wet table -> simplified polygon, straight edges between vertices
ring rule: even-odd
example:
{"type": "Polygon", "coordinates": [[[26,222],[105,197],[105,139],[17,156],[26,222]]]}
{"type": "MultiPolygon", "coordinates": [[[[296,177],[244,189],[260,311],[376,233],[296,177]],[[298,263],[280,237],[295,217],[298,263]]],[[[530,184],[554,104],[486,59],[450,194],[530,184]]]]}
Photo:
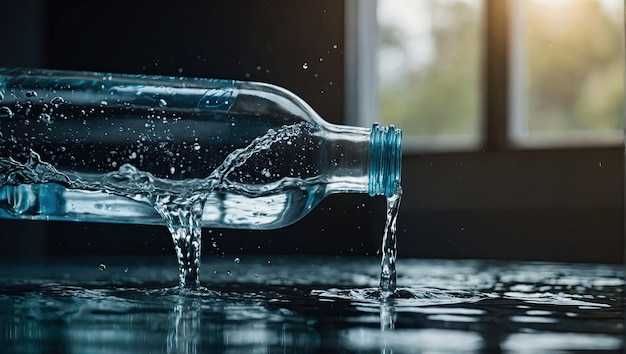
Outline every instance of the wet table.
{"type": "Polygon", "coordinates": [[[383,353],[462,352],[476,353],[564,351],[622,352],[624,331],[623,266],[612,265],[449,260],[399,259],[398,264],[399,297],[380,300],[377,293],[379,258],[372,257],[254,256],[204,256],[200,279],[207,290],[182,292],[176,288],[178,273],[175,257],[122,258],[100,257],[46,260],[39,262],[3,262],[0,268],[0,349],[10,353],[56,352],[78,353],[99,352],[133,353],[146,352],[192,353],[213,352],[279,353],[340,352],[383,353]]]}

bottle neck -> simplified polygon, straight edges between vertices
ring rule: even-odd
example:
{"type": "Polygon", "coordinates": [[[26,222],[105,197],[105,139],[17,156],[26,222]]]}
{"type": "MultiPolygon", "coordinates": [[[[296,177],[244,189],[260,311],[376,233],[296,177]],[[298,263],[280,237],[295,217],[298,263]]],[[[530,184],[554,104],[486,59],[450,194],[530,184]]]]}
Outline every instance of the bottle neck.
{"type": "Polygon", "coordinates": [[[396,193],[401,179],[401,130],[396,128],[392,125],[388,126],[381,126],[375,123],[371,130],[369,154],[369,161],[368,192],[371,196],[378,195],[384,195],[388,197],[396,193]]]}
{"type": "Polygon", "coordinates": [[[379,195],[391,196],[396,192],[397,186],[400,182],[401,164],[401,131],[393,126],[381,126],[376,124],[370,129],[350,126],[328,125],[324,131],[325,141],[323,155],[328,167],[326,193],[367,193],[372,196],[379,195]]]}

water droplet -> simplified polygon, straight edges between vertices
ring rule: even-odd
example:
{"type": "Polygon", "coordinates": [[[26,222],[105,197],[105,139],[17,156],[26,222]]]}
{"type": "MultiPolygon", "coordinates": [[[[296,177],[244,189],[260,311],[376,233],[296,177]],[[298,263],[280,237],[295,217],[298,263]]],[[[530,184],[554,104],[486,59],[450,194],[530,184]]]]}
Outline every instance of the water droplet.
{"type": "Polygon", "coordinates": [[[26,97],[35,97],[37,96],[37,92],[35,91],[30,90],[25,93],[26,97]]]}
{"type": "Polygon", "coordinates": [[[56,108],[58,108],[60,104],[64,103],[64,99],[62,97],[58,96],[53,98],[52,98],[50,102],[56,108]]]}
{"type": "Polygon", "coordinates": [[[183,72],[183,68],[181,67],[179,68],[177,69],[179,70],[177,70],[179,74],[182,74],[183,72]]]}
{"type": "Polygon", "coordinates": [[[130,159],[134,159],[137,158],[137,154],[136,152],[132,152],[129,157],[130,159]]]}
{"type": "Polygon", "coordinates": [[[263,169],[262,169],[261,173],[266,177],[268,178],[271,177],[271,174],[269,170],[265,168],[263,169]]]}
{"type": "Polygon", "coordinates": [[[0,107],[0,118],[9,118],[13,117],[14,113],[12,111],[9,107],[3,106],[4,107],[0,107]]]}
{"type": "Polygon", "coordinates": [[[254,276],[256,278],[258,278],[258,274],[255,273],[254,276]]]}
{"type": "Polygon", "coordinates": [[[305,70],[309,69],[308,68],[308,64],[306,61],[304,64],[303,62],[302,68],[305,70]]]}
{"type": "Polygon", "coordinates": [[[335,43],[332,47],[334,48],[332,49],[335,49],[339,46],[336,44],[335,43]]]}
{"type": "Polygon", "coordinates": [[[129,269],[126,267],[124,270],[125,273],[127,273],[129,269]]]}
{"type": "Polygon", "coordinates": [[[200,144],[196,142],[196,143],[193,144],[193,148],[195,151],[199,151],[201,148],[200,144]]]}
{"type": "Polygon", "coordinates": [[[212,246],[215,248],[217,248],[217,243],[216,242],[212,242],[212,246]]]}
{"type": "Polygon", "coordinates": [[[50,115],[51,114],[45,113],[41,113],[38,118],[39,118],[39,120],[43,122],[48,124],[52,123],[52,119],[50,115]]]}
{"type": "Polygon", "coordinates": [[[99,266],[99,270],[102,271],[106,270],[107,268],[105,264],[100,264],[99,266]]]}
{"type": "Polygon", "coordinates": [[[164,99],[159,99],[159,102],[158,103],[160,108],[165,108],[167,105],[167,101],[164,99]]]}
{"type": "Polygon", "coordinates": [[[100,106],[107,106],[108,104],[108,102],[104,100],[100,102],[100,106]]]}
{"type": "Polygon", "coordinates": [[[271,262],[271,260],[267,260],[267,264],[270,264],[271,262]]]}
{"type": "Polygon", "coordinates": [[[323,57],[320,57],[319,60],[321,62],[323,62],[323,57]]]}
{"type": "Polygon", "coordinates": [[[170,167],[170,173],[173,174],[174,174],[176,170],[175,167],[170,167]]]}
{"type": "Polygon", "coordinates": [[[240,258],[236,257],[234,260],[235,263],[239,264],[241,262],[240,258]]]}
{"type": "Polygon", "coordinates": [[[257,72],[258,71],[260,71],[262,67],[259,65],[256,67],[257,72]]]}
{"type": "Polygon", "coordinates": [[[227,272],[228,275],[232,275],[232,273],[229,269],[227,272]]]}

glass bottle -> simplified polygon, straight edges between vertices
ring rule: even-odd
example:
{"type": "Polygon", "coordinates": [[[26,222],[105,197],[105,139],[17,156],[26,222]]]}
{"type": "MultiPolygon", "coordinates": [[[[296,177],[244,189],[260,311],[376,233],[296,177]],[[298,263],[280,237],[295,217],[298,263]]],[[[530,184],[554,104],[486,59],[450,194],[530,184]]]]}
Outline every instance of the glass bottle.
{"type": "Polygon", "coordinates": [[[228,80],[27,69],[0,69],[0,217],[11,218],[153,224],[164,223],[154,206],[164,200],[202,199],[202,225],[208,227],[266,229],[282,227],[299,220],[321,200],[330,193],[368,193],[372,195],[393,195],[400,180],[401,158],[401,131],[391,126],[374,125],[371,129],[331,124],[321,119],[305,102],[289,91],[270,84],[228,80]]]}

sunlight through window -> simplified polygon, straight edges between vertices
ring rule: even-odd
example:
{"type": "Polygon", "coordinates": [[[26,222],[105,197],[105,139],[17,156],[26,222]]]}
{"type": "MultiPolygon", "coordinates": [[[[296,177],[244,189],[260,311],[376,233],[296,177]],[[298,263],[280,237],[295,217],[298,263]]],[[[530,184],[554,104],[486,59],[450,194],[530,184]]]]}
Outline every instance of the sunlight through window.
{"type": "Polygon", "coordinates": [[[622,140],[624,89],[623,0],[511,0],[511,71],[510,136],[517,145],[530,145],[551,146],[620,144],[622,140]]]}

